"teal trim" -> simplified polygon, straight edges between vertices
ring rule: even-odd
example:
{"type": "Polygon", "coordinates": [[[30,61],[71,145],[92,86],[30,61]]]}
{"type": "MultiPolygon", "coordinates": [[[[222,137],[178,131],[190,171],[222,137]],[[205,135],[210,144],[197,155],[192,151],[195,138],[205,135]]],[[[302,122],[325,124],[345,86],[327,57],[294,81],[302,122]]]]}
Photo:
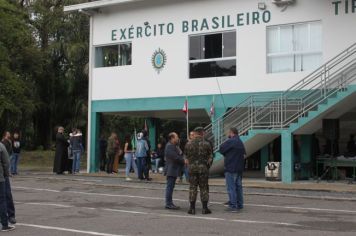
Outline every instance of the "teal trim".
{"type": "Polygon", "coordinates": [[[282,135],[281,139],[282,139],[281,143],[281,147],[282,161],[281,160],[282,168],[282,182],[285,183],[291,183],[294,179],[294,164],[293,143],[293,136],[290,132],[286,131],[282,131],[282,135]]]}
{"type": "Polygon", "coordinates": [[[265,146],[260,150],[261,163],[260,161],[261,168],[261,172],[263,172],[264,174],[265,169],[265,165],[266,167],[268,160],[269,162],[269,144],[265,146]]]}
{"type": "Polygon", "coordinates": [[[147,119],[147,123],[149,134],[149,139],[151,146],[151,150],[155,150],[156,148],[156,119],[150,118],[151,119],[147,119]]]}
{"type": "MultiPolygon", "coordinates": [[[[312,150],[313,136],[311,135],[302,135],[301,138],[301,153],[300,151],[301,158],[301,163],[304,164],[310,164],[312,157],[312,150]]],[[[309,178],[311,173],[310,174],[310,170],[307,168],[302,168],[302,176],[300,177],[305,178],[309,178]]]]}
{"type": "Polygon", "coordinates": [[[100,163],[99,158],[99,151],[100,153],[98,139],[100,131],[100,114],[92,111],[91,116],[91,128],[90,147],[90,154],[91,152],[89,163],[89,173],[91,173],[98,172],[100,163]]]}
{"type": "MultiPolygon", "coordinates": [[[[186,96],[177,96],[175,97],[168,97],[148,98],[126,99],[102,100],[96,100],[92,101],[92,111],[105,113],[106,112],[123,112],[146,111],[174,110],[181,110],[183,106],[186,96]]],[[[205,109],[209,114],[212,101],[214,100],[215,106],[215,118],[217,118],[219,112],[216,112],[220,109],[226,110],[225,109],[224,103],[227,107],[233,107],[237,105],[253,94],[257,94],[258,92],[254,93],[224,94],[224,102],[221,95],[212,95],[190,96],[188,97],[189,107],[191,109],[205,109]]],[[[277,92],[264,92],[259,94],[271,94],[277,92]]]]}

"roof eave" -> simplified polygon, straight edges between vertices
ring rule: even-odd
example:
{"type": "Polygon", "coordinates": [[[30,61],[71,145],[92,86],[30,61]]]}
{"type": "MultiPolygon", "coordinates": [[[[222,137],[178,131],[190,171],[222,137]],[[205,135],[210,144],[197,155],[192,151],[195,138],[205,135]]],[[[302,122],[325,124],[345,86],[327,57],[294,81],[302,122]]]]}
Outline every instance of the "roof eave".
{"type": "Polygon", "coordinates": [[[95,10],[100,8],[104,8],[112,6],[117,5],[125,4],[135,2],[142,1],[144,0],[100,0],[102,1],[97,1],[79,4],[64,6],[64,12],[86,11],[90,11],[95,10]]]}

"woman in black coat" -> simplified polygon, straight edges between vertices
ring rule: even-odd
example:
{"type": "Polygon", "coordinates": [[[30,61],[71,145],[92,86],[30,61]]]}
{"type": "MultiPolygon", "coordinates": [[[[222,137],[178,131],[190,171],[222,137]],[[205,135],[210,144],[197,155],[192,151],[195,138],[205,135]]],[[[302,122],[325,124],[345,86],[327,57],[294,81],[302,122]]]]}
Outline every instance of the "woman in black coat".
{"type": "Polygon", "coordinates": [[[62,173],[66,170],[66,166],[68,157],[68,148],[69,144],[67,140],[64,135],[64,129],[63,127],[59,127],[58,130],[58,132],[56,136],[56,147],[54,163],[53,172],[57,174],[64,174],[62,173]]]}

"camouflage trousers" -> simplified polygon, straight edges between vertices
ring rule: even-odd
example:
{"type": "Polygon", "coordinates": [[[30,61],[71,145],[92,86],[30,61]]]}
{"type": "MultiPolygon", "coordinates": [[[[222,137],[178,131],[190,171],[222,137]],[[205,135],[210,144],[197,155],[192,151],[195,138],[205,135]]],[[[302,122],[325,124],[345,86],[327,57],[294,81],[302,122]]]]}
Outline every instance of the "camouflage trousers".
{"type": "Polygon", "coordinates": [[[208,202],[209,200],[209,183],[208,185],[209,174],[207,173],[189,173],[190,176],[189,177],[190,186],[189,191],[189,201],[192,202],[196,202],[197,198],[198,187],[199,185],[201,200],[203,202],[208,202]]]}

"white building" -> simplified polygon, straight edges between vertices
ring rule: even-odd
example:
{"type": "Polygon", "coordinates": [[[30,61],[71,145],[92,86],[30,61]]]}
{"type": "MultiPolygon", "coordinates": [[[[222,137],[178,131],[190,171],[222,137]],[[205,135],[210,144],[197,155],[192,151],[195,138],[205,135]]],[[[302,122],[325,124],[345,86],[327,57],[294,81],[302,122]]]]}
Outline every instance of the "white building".
{"type": "MultiPolygon", "coordinates": [[[[148,118],[184,118],[181,111],[184,101],[188,97],[191,120],[209,122],[210,105],[214,102],[215,112],[210,135],[216,146],[224,140],[223,131],[234,125],[241,131],[249,155],[257,151],[261,153],[261,166],[271,157],[266,145],[281,136],[282,181],[291,182],[294,178],[294,166],[296,162],[310,166],[312,161],[312,134],[321,132],[323,119],[336,119],[340,125],[342,134],[336,141],[345,143],[350,132],[355,132],[356,110],[356,72],[355,68],[356,58],[356,0],[198,0],[149,0],[103,0],[64,7],[66,12],[78,11],[90,15],[90,54],[88,171],[93,172],[98,170],[98,143],[100,114],[114,112],[129,116],[144,116],[148,118]],[[297,162],[293,150],[293,136],[298,136],[301,152],[297,162]]],[[[221,157],[217,154],[213,172],[220,171],[222,164],[221,157]]],[[[154,121],[150,125],[154,131],[154,121]]]]}

